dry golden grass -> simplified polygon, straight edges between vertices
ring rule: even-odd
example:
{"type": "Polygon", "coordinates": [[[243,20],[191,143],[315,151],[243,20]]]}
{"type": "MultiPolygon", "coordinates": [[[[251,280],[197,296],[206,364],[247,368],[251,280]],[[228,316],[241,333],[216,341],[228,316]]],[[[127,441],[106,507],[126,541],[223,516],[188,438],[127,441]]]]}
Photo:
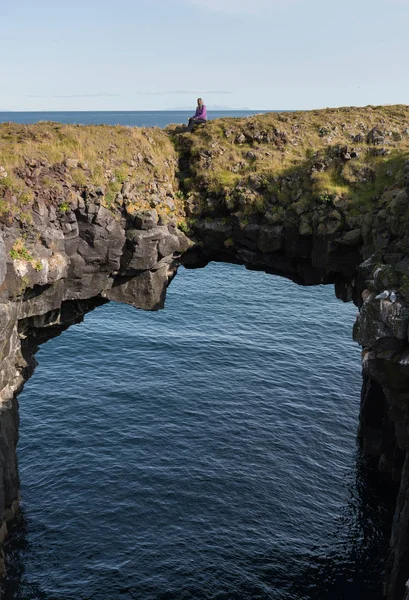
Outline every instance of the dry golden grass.
{"type": "Polygon", "coordinates": [[[167,138],[159,128],[144,129],[116,126],[98,125],[92,126],[70,125],[48,122],[43,122],[33,125],[23,125],[12,123],[0,123],[0,164],[6,168],[11,169],[17,166],[21,166],[29,159],[39,161],[44,160],[51,164],[60,163],[67,159],[73,158],[90,166],[91,171],[95,171],[98,178],[98,169],[102,163],[106,165],[114,165],[120,172],[130,170],[132,161],[140,152],[144,158],[154,156],[165,159],[174,151],[167,138]]]}
{"type": "MultiPolygon", "coordinates": [[[[124,183],[128,182],[132,190],[132,197],[126,201],[130,211],[150,208],[150,196],[160,188],[164,199],[166,187],[177,192],[178,188],[176,173],[177,159],[173,145],[168,135],[158,128],[142,128],[99,125],[91,126],[69,125],[47,122],[43,122],[33,125],[22,125],[14,123],[0,123],[0,165],[7,173],[7,177],[0,177],[0,220],[9,224],[15,219],[25,226],[30,224],[30,209],[35,196],[40,196],[44,201],[58,206],[71,200],[72,192],[80,193],[91,186],[101,187],[103,191],[102,203],[115,213],[122,207],[121,191],[124,183]],[[71,191],[71,197],[67,191],[68,187],[71,191]]],[[[182,213],[182,201],[175,198],[176,210],[171,210],[164,201],[157,210],[164,215],[171,214],[178,219],[182,213]]]]}
{"type": "Polygon", "coordinates": [[[157,128],[146,129],[104,125],[88,126],[69,125],[47,122],[43,122],[33,125],[23,125],[11,123],[0,124],[0,166],[6,170],[7,177],[0,177],[0,216],[8,211],[10,214],[21,213],[25,204],[29,206],[35,196],[32,190],[40,188],[46,200],[60,202],[64,183],[80,192],[86,186],[101,186],[104,191],[104,201],[111,209],[115,208],[115,200],[124,182],[130,182],[137,192],[141,206],[150,205],[142,200],[148,196],[152,182],[177,187],[175,168],[176,160],[174,148],[168,136],[157,128]],[[38,166],[41,172],[37,181],[31,179],[32,171],[38,166]],[[64,164],[68,170],[60,172],[57,168],[64,164]],[[13,202],[7,201],[11,193],[14,198],[13,202]]]}

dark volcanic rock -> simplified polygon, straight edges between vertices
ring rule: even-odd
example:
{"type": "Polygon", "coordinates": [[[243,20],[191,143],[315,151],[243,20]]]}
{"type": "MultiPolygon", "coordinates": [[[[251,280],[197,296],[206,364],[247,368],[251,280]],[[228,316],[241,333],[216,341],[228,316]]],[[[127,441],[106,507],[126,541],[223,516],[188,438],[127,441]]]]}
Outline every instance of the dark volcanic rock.
{"type": "Polygon", "coordinates": [[[0,285],[2,284],[6,276],[7,267],[6,262],[6,250],[2,234],[0,233],[0,285]]]}

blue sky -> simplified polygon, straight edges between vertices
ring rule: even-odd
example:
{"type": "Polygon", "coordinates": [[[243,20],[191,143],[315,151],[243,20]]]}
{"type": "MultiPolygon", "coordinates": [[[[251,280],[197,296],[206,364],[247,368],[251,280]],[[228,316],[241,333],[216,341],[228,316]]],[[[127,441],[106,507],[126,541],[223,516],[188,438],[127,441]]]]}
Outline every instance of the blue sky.
{"type": "Polygon", "coordinates": [[[201,95],[208,106],[220,105],[234,108],[269,109],[306,109],[330,106],[399,103],[409,104],[409,1],[403,0],[250,0],[72,0],[68,3],[46,0],[0,0],[1,22],[0,53],[2,57],[0,85],[0,110],[149,110],[194,107],[197,96],[201,95]]]}

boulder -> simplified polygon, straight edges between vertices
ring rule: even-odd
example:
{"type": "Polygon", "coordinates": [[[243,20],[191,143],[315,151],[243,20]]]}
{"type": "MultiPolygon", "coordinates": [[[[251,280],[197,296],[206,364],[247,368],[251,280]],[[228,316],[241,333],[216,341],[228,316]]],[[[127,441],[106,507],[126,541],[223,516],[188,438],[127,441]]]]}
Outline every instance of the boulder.
{"type": "Polygon", "coordinates": [[[368,132],[366,140],[368,144],[375,145],[380,145],[384,143],[385,141],[385,135],[383,131],[376,127],[374,127],[368,132]]]}
{"type": "Polygon", "coordinates": [[[146,230],[154,228],[158,223],[158,212],[154,209],[149,210],[137,212],[134,218],[134,223],[135,227],[139,229],[146,230]]]}

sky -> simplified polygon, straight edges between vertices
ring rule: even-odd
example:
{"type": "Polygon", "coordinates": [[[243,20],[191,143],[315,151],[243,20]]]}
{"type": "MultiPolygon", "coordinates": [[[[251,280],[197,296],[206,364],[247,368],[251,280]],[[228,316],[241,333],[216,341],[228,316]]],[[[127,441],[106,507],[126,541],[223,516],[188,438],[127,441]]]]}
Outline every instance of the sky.
{"type": "Polygon", "coordinates": [[[220,106],[236,109],[248,108],[254,110],[306,109],[351,105],[409,103],[409,0],[401,0],[203,0],[72,0],[65,2],[46,0],[0,0],[0,111],[103,110],[159,110],[194,108],[198,96],[202,96],[208,108],[220,106]]]}

